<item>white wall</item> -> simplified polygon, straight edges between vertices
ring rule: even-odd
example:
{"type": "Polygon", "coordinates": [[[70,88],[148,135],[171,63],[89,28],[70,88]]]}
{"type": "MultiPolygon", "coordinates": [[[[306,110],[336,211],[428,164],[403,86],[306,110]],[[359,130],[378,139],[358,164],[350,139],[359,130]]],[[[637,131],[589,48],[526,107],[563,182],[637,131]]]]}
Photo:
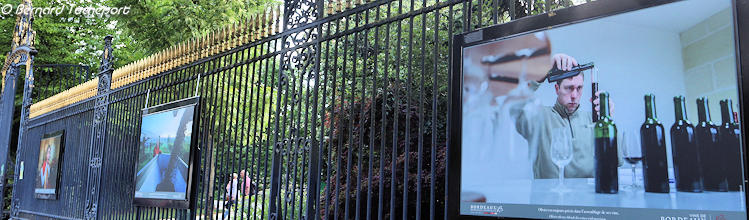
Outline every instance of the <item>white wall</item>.
{"type": "Polygon", "coordinates": [[[722,119],[719,101],[723,99],[732,99],[734,111],[739,112],[739,105],[737,83],[737,76],[735,52],[733,37],[734,32],[731,20],[732,16],[729,9],[724,9],[701,22],[680,33],[682,47],[687,90],[689,114],[690,121],[694,122],[698,120],[696,108],[696,98],[704,96],[708,98],[711,116],[711,120],[716,123],[721,123],[722,119]]]}
{"type": "MultiPolygon", "coordinates": [[[[620,132],[625,130],[634,133],[639,137],[639,129],[644,120],[644,94],[653,93],[656,97],[656,103],[657,115],[667,132],[674,121],[673,97],[677,95],[686,95],[684,84],[683,63],[681,54],[682,48],[678,34],[653,28],[620,23],[604,19],[560,28],[548,31],[552,46],[552,53],[564,53],[575,57],[579,63],[595,62],[596,66],[599,70],[600,84],[599,89],[608,91],[611,95],[611,99],[616,103],[613,118],[620,132]]],[[[553,105],[556,100],[556,96],[553,84],[545,83],[537,92],[542,98],[545,105],[553,105]]],[[[590,100],[590,74],[586,71],[583,100],[581,108],[589,112],[591,108],[590,100]]],[[[667,137],[668,154],[670,159],[670,138],[667,137]]]]}

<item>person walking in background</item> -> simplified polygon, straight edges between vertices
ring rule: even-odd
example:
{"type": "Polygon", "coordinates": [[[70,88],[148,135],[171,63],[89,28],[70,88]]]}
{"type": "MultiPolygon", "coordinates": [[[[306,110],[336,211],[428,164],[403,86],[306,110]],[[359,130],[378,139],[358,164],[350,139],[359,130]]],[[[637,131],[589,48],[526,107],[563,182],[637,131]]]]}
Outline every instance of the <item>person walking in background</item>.
{"type": "Polygon", "coordinates": [[[226,188],[226,202],[224,206],[224,210],[223,219],[227,219],[229,217],[230,211],[231,206],[235,203],[236,203],[238,191],[238,175],[237,173],[233,173],[230,177],[230,181],[227,183],[226,188]]]}
{"type": "Polygon", "coordinates": [[[241,184],[239,184],[243,187],[242,190],[242,194],[243,196],[247,196],[253,194],[252,188],[252,182],[250,178],[247,174],[246,170],[241,170],[240,175],[241,184]]]}

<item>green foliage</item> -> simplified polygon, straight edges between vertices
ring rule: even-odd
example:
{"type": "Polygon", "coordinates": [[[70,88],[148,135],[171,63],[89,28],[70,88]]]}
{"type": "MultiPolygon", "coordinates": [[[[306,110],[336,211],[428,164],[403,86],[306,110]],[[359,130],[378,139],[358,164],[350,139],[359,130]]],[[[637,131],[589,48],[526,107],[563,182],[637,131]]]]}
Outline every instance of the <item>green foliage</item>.
{"type": "Polygon", "coordinates": [[[119,48],[116,54],[121,60],[117,62],[118,66],[134,61],[146,55],[153,54],[167,47],[181,42],[185,42],[192,38],[200,37],[231,24],[243,21],[248,15],[260,13],[268,7],[281,3],[276,0],[253,0],[249,1],[227,0],[210,1],[204,0],[149,0],[145,1],[135,0],[111,0],[111,4],[115,7],[131,6],[132,12],[127,15],[120,15],[113,17],[118,21],[116,26],[123,36],[129,37],[118,42],[125,48],[119,48]],[[129,45],[129,41],[134,42],[129,45]]]}
{"type": "MultiPolygon", "coordinates": [[[[130,12],[126,15],[122,14],[111,16],[94,16],[64,12],[60,15],[43,15],[34,17],[33,29],[37,32],[35,46],[39,53],[35,60],[35,64],[83,64],[98,68],[102,51],[104,35],[112,35],[115,48],[115,67],[119,67],[191,38],[203,36],[210,32],[242,20],[252,14],[260,13],[270,6],[280,4],[279,0],[252,0],[248,1],[230,0],[209,1],[171,0],[148,0],[144,1],[134,0],[38,0],[33,2],[33,7],[56,7],[60,6],[93,7],[103,6],[112,7],[131,7],[130,12]]],[[[7,15],[0,13],[0,29],[6,30],[0,33],[0,42],[10,46],[12,32],[16,21],[14,12],[7,15]]],[[[4,60],[10,50],[9,46],[0,48],[0,59],[4,60]]],[[[22,1],[18,0],[0,0],[1,5],[10,4],[16,6],[22,1]]]]}

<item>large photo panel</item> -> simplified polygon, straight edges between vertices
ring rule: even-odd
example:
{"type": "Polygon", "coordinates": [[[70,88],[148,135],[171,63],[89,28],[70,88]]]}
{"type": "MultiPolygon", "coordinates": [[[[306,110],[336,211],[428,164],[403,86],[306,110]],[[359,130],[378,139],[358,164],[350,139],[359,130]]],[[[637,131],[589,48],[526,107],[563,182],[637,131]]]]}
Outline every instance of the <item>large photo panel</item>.
{"type": "Polygon", "coordinates": [[[619,219],[650,214],[654,217],[674,215],[679,216],[746,218],[741,136],[739,126],[740,110],[734,33],[733,8],[730,0],[706,1],[676,2],[492,41],[461,48],[461,115],[460,214],[465,215],[498,216],[537,218],[595,217],[619,219]]]}
{"type": "Polygon", "coordinates": [[[135,195],[136,203],[152,206],[171,207],[184,207],[189,198],[191,182],[193,146],[194,122],[196,115],[196,107],[197,99],[188,99],[146,109],[142,118],[135,177],[135,195]]]}

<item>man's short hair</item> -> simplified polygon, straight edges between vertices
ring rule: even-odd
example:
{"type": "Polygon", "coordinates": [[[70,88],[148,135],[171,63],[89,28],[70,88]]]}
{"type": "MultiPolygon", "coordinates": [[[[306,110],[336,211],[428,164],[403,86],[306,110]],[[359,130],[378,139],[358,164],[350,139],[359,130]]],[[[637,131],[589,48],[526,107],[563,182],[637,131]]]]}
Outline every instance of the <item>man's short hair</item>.
{"type": "Polygon", "coordinates": [[[574,76],[560,80],[556,81],[556,84],[559,85],[563,82],[562,81],[570,78],[575,77],[579,75],[582,75],[584,79],[584,71],[581,71],[580,73],[574,76]]]}

